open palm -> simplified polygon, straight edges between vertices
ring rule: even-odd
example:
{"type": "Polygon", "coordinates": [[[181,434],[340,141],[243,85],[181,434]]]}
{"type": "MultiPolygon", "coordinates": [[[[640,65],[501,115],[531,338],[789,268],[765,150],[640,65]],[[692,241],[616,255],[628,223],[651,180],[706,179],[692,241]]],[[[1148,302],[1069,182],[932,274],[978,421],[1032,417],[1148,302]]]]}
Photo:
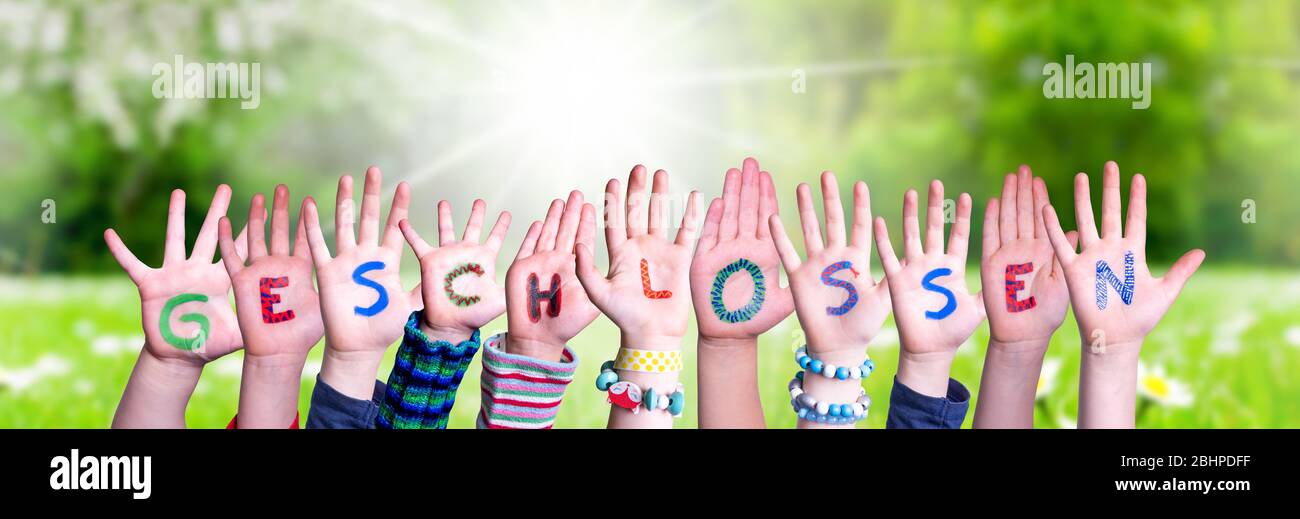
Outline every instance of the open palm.
{"type": "Polygon", "coordinates": [[[379,233],[381,173],[377,167],[370,167],[366,173],[358,237],[354,238],[353,183],[351,176],[343,176],[339,182],[336,207],[336,255],[332,259],[319,224],[319,218],[315,202],[309,198],[304,202],[308,239],[316,272],[328,346],[339,352],[382,352],[401,336],[410,313],[412,295],[402,290],[399,271],[403,240],[397,223],[407,218],[409,202],[409,186],[404,182],[397,186],[382,238],[379,233]]]}
{"type": "MultiPolygon", "coordinates": [[[[1069,303],[1065,274],[1055,256],[1042,219],[1042,209],[1050,203],[1046,186],[1041,178],[1034,177],[1028,166],[1021,166],[1018,173],[1005,176],[1001,199],[991,199],[985,214],[981,268],[982,292],[989,320],[992,339],[1004,344],[1041,344],[1052,335],[1064,319],[1069,303]]],[[[1077,233],[1071,232],[1071,243],[1077,242],[1077,233]]]]}
{"type": "MultiPolygon", "coordinates": [[[[169,205],[163,265],[154,270],[135,257],[112,228],[105,230],[105,239],[111,253],[139,289],[146,349],[157,358],[181,360],[201,365],[239,349],[243,343],[235,315],[229,304],[230,280],[221,261],[212,262],[217,243],[218,220],[226,213],[231,195],[229,185],[218,186],[190,256],[185,258],[185,192],[178,189],[172,192],[169,205]]],[[[241,232],[238,242],[243,245],[245,235],[241,232]]],[[[242,257],[243,249],[235,253],[242,257]]]]}
{"type": "Polygon", "coordinates": [[[506,276],[506,294],[509,340],[552,345],[562,345],[587,327],[599,315],[599,311],[591,302],[576,275],[575,243],[591,248],[594,240],[594,207],[584,202],[581,192],[572,191],[567,202],[553,200],[543,223],[533,221],[506,276]]]}
{"type": "Polygon", "coordinates": [[[903,210],[904,258],[901,263],[895,255],[884,219],[877,217],[875,221],[875,238],[890,290],[895,318],[899,330],[902,347],[908,354],[953,353],[973,332],[984,317],[984,305],[978,296],[970,293],[966,285],[965,270],[971,203],[969,195],[963,193],[958,201],[956,219],[952,227],[947,254],[943,249],[943,184],[935,179],[929,189],[925,242],[923,250],[919,226],[917,194],[913,189],[905,192],[903,210]]]}
{"type": "Polygon", "coordinates": [[[722,199],[714,199],[708,209],[690,270],[690,285],[700,336],[709,338],[750,339],[757,337],[787,317],[794,308],[789,288],[780,286],[779,269],[780,260],[766,221],[778,212],[775,192],[770,174],[760,169],[756,159],[746,158],[742,170],[731,169],[726,173],[722,199]]]}
{"type": "Polygon", "coordinates": [[[605,197],[606,239],[610,261],[609,276],[603,276],[595,269],[593,252],[583,244],[578,246],[578,275],[594,303],[625,332],[639,337],[654,336],[670,336],[679,338],[685,334],[691,306],[688,277],[697,220],[697,192],[690,195],[680,229],[673,243],[667,240],[663,209],[668,188],[668,174],[661,170],[655,173],[647,211],[645,201],[646,167],[637,164],[629,175],[625,212],[618,179],[608,181],[605,197]]]}
{"type": "Polygon", "coordinates": [[[505,295],[496,280],[495,269],[498,254],[511,220],[510,212],[501,212],[485,244],[479,244],[486,207],[484,200],[476,200],[473,204],[469,220],[460,241],[455,238],[450,203],[444,200],[438,204],[439,245],[435,248],[423,240],[407,220],[402,220],[399,225],[408,242],[419,259],[421,271],[421,291],[424,305],[423,316],[426,325],[434,329],[451,331],[455,335],[466,335],[472,330],[480,328],[506,311],[505,295]]]}
{"type": "Polygon", "coordinates": [[[815,353],[838,351],[854,351],[859,353],[879,331],[890,311],[890,297],[888,287],[884,282],[876,283],[870,270],[871,216],[869,192],[865,183],[860,181],[854,184],[854,216],[851,244],[846,238],[838,184],[833,173],[823,172],[821,179],[826,225],[826,238],[824,242],[813,204],[809,186],[801,183],[797,189],[797,198],[808,259],[802,262],[777,215],[769,219],[770,229],[786,271],[794,298],[796,313],[808,339],[809,350],[815,353]]]}
{"type": "Polygon", "coordinates": [[[220,250],[234,290],[239,323],[245,343],[246,353],[251,356],[304,355],[323,337],[323,327],[319,299],[312,282],[312,263],[301,210],[291,254],[289,232],[289,194],[286,186],[278,185],[275,191],[271,213],[271,233],[269,254],[264,236],[266,220],[265,197],[259,193],[253,197],[248,220],[248,265],[236,255],[229,218],[222,217],[218,231],[220,250]]]}
{"type": "Polygon", "coordinates": [[[1045,225],[1054,248],[1064,270],[1075,314],[1083,340],[1095,350],[1114,345],[1139,344],[1165,314],[1185,284],[1204,259],[1205,253],[1197,248],[1183,255],[1162,279],[1153,277],[1147,267],[1145,253],[1146,217],[1146,183],[1142,174],[1135,175],[1132,180],[1126,226],[1121,230],[1120,173],[1116,162],[1107,162],[1104,169],[1101,232],[1099,236],[1094,220],[1087,174],[1079,173],[1075,180],[1075,204],[1080,246],[1078,254],[1062,230],[1055,209],[1049,205],[1044,210],[1045,225]]]}

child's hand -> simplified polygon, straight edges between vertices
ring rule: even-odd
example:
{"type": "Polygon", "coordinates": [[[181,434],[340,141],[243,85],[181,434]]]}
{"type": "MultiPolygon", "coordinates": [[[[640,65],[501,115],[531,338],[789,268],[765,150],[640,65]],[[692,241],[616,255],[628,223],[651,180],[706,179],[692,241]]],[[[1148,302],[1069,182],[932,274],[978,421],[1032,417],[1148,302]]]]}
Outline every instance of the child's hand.
{"type": "Polygon", "coordinates": [[[414,300],[418,301],[418,291],[408,293],[402,290],[399,271],[403,240],[397,224],[408,216],[409,187],[404,181],[397,186],[382,238],[379,234],[381,171],[373,166],[366,171],[358,239],[354,236],[353,185],[352,176],[343,176],[339,182],[336,206],[336,257],[331,258],[320,226],[316,204],[310,197],[304,201],[308,240],[316,273],[327,340],[321,378],[334,389],[352,398],[371,399],[375,373],[385,350],[401,337],[414,300]]]}
{"type": "Polygon", "coordinates": [[[560,362],[565,343],[590,324],[600,314],[576,277],[575,243],[580,243],[589,249],[593,245],[595,224],[594,207],[584,202],[582,192],[572,191],[566,203],[557,199],[550,206],[544,223],[533,222],[506,277],[508,333],[505,347],[508,352],[554,362],[560,362]]]}
{"type": "Polygon", "coordinates": [[[697,193],[690,194],[680,228],[673,242],[667,240],[665,205],[668,187],[668,174],[661,170],[654,174],[652,191],[647,204],[645,195],[646,167],[638,165],[630,172],[627,190],[626,217],[620,213],[625,209],[617,179],[608,181],[605,196],[605,229],[610,265],[608,277],[603,276],[596,270],[593,253],[587,245],[580,242],[577,247],[578,272],[580,280],[596,306],[610,318],[633,343],[628,346],[644,349],[678,349],[686,330],[691,303],[687,276],[698,222],[697,193]]]}
{"type": "Polygon", "coordinates": [[[885,221],[878,216],[875,220],[875,236],[890,292],[902,349],[897,380],[913,390],[929,396],[943,396],[947,393],[949,368],[956,350],[973,332],[984,317],[984,305],[978,296],[970,294],[966,285],[965,270],[971,207],[970,196],[964,193],[958,198],[956,222],[952,226],[948,252],[943,252],[943,183],[936,180],[931,183],[928,197],[927,226],[923,250],[919,225],[917,194],[913,189],[906,192],[903,205],[904,259],[900,264],[891,245],[885,221]]]}
{"type": "Polygon", "coordinates": [[[838,352],[854,353],[860,359],[868,343],[879,331],[890,310],[890,298],[887,284],[873,281],[870,266],[871,215],[868,185],[860,181],[854,184],[854,218],[850,243],[846,240],[842,207],[835,175],[829,171],[822,174],[822,190],[826,223],[826,242],[824,246],[808,184],[800,184],[797,189],[797,197],[808,260],[801,262],[797,251],[788,237],[778,216],[771,216],[768,223],[787,273],[797,313],[811,352],[819,354],[838,352]]]}
{"type": "Polygon", "coordinates": [[[731,169],[726,174],[722,200],[714,199],[708,209],[690,271],[691,290],[701,341],[752,340],[788,316],[793,308],[790,289],[780,286],[778,269],[779,259],[767,222],[771,216],[777,214],[777,201],[770,174],[760,171],[756,159],[746,158],[742,171],[731,169]]]}
{"type": "Polygon", "coordinates": [[[283,357],[301,369],[303,359],[324,334],[319,298],[313,286],[311,255],[307,244],[304,218],[300,216],[290,254],[289,219],[289,194],[286,186],[280,184],[275,190],[271,214],[271,233],[269,254],[264,236],[266,220],[265,198],[259,193],[253,197],[248,220],[248,265],[236,251],[237,244],[231,238],[230,218],[222,217],[219,224],[220,251],[234,289],[238,317],[248,357],[268,358],[283,357]]]}
{"type": "Polygon", "coordinates": [[[1142,175],[1135,175],[1132,180],[1126,233],[1121,235],[1120,173],[1115,162],[1106,162],[1104,175],[1101,236],[1094,223],[1087,174],[1079,173],[1075,180],[1075,208],[1082,250],[1077,254],[1067,236],[1063,233],[1055,209],[1049,205],[1043,211],[1047,231],[1064,270],[1075,314],[1084,343],[1090,346],[1084,350],[1099,354],[1114,349],[1125,350],[1135,357],[1143,338],[1150,332],[1171,306],[1186,282],[1197,269],[1205,257],[1204,251],[1195,249],[1183,255],[1163,278],[1153,278],[1145,261],[1146,205],[1146,182],[1142,175]]]}
{"type": "Polygon", "coordinates": [[[420,261],[424,307],[423,324],[432,335],[454,342],[463,340],[506,310],[506,304],[503,292],[495,277],[497,257],[511,220],[510,212],[501,212],[485,243],[479,243],[487,204],[482,200],[476,200],[473,204],[470,216],[461,239],[457,241],[455,236],[450,204],[445,200],[438,203],[438,247],[434,248],[421,238],[406,219],[399,223],[401,231],[420,261]]]}
{"type": "MultiPolygon", "coordinates": [[[[1069,301],[1064,272],[1054,253],[1043,222],[1042,209],[1050,203],[1043,179],[1033,176],[1028,166],[1021,165],[1017,174],[1009,174],[1005,177],[1001,200],[994,198],[989,201],[984,219],[983,252],[981,265],[982,293],[989,320],[992,344],[1044,351],[1051,336],[1064,320],[1069,301]]],[[[1069,235],[1072,244],[1077,242],[1077,233],[1072,231],[1069,235]]]]}
{"type": "MultiPolygon", "coordinates": [[[[147,353],[158,359],[177,360],[200,366],[240,348],[243,343],[235,315],[229,304],[230,279],[220,261],[212,262],[218,239],[217,235],[218,221],[226,213],[231,195],[229,185],[219,185],[189,258],[185,258],[185,193],[179,189],[172,191],[169,208],[163,265],[157,269],[150,268],[135,257],[112,228],[105,231],[105,240],[112,254],[139,289],[147,353]]],[[[240,246],[246,242],[242,231],[238,240],[240,246]]],[[[242,259],[243,250],[234,253],[242,259]]]]}

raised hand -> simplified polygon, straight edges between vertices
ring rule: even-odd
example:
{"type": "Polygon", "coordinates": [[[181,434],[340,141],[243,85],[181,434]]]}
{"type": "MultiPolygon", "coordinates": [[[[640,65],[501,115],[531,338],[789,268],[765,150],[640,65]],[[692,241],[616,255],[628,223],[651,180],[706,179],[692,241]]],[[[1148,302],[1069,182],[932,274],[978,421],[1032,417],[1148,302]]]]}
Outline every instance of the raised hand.
{"type": "Polygon", "coordinates": [[[1204,251],[1195,248],[1182,256],[1164,277],[1156,278],[1149,272],[1145,255],[1146,225],[1146,182],[1141,174],[1132,178],[1126,227],[1121,228],[1120,171],[1114,161],[1105,163],[1103,184],[1101,232],[1099,236],[1094,220],[1087,174],[1079,173],[1075,180],[1075,208],[1081,250],[1076,252],[1061,228],[1056,210],[1049,205],[1043,211],[1047,232],[1064,271],[1084,347],[1081,369],[1081,384],[1078,422],[1081,427],[1133,427],[1137,361],[1143,340],[1169,309],[1185,284],[1206,257],[1204,251]]]}
{"type": "Polygon", "coordinates": [[[450,203],[444,200],[438,203],[438,247],[434,247],[424,241],[406,219],[399,223],[401,231],[419,259],[421,270],[423,305],[423,326],[432,335],[454,343],[467,339],[472,333],[503,313],[506,308],[505,296],[494,275],[497,257],[511,220],[510,212],[500,213],[485,243],[480,243],[486,205],[483,200],[474,200],[469,220],[459,241],[455,237],[450,203]]]}
{"type": "Polygon", "coordinates": [[[280,184],[275,190],[271,213],[271,231],[269,252],[264,236],[266,221],[265,197],[259,193],[253,197],[248,216],[248,264],[244,264],[231,237],[231,223],[228,217],[221,217],[219,228],[219,241],[223,262],[233,284],[239,325],[244,340],[246,357],[263,358],[280,357],[301,362],[324,333],[319,300],[312,281],[312,262],[301,212],[291,251],[289,232],[289,193],[286,186],[280,184]]]}
{"type": "Polygon", "coordinates": [[[572,191],[567,202],[556,199],[552,202],[543,223],[534,221],[529,228],[517,255],[506,275],[506,295],[508,330],[505,347],[508,353],[518,354],[553,362],[560,362],[565,344],[599,316],[599,311],[592,303],[576,276],[575,243],[590,249],[594,242],[595,215],[593,206],[584,203],[582,192],[572,191]]]}
{"type": "MultiPolygon", "coordinates": [[[[145,344],[113,420],[114,428],[163,427],[185,427],[185,408],[197,382],[204,364],[240,348],[242,341],[234,313],[229,304],[230,280],[221,262],[212,262],[217,243],[218,220],[227,210],[231,194],[229,186],[219,185],[190,256],[185,257],[185,193],[178,189],[172,192],[169,206],[163,264],[157,269],[148,267],[131,252],[113,229],[106,229],[104,236],[109,250],[139,289],[145,344]]],[[[247,243],[242,231],[237,245],[247,243]]],[[[242,257],[242,246],[235,254],[242,257]]]]}
{"type": "Polygon", "coordinates": [[[905,192],[903,208],[904,258],[900,263],[895,254],[884,218],[875,218],[875,238],[891,295],[894,314],[899,331],[901,347],[898,381],[915,391],[930,396],[941,397],[947,394],[949,369],[957,348],[969,337],[984,318],[984,306],[978,295],[971,295],[966,285],[965,271],[972,199],[964,192],[959,198],[946,254],[943,248],[943,210],[944,192],[942,182],[935,180],[930,184],[924,249],[919,226],[917,193],[914,189],[905,192]]]}
{"type": "MultiPolygon", "coordinates": [[[[200,366],[240,348],[243,343],[235,315],[228,302],[231,284],[221,261],[212,262],[217,244],[218,220],[225,215],[232,194],[229,186],[222,184],[217,189],[190,256],[185,257],[185,192],[178,189],[171,192],[163,264],[159,269],[150,268],[135,257],[112,228],[105,230],[105,239],[111,253],[139,289],[147,351],[157,358],[183,361],[200,366]]],[[[245,243],[245,236],[241,231],[239,244],[245,243]]],[[[235,251],[241,258],[244,251],[235,251]]]]}
{"type": "Polygon", "coordinates": [[[879,284],[873,279],[870,266],[871,226],[872,217],[868,187],[863,181],[856,182],[853,189],[854,207],[851,241],[846,239],[844,217],[836,176],[829,171],[822,174],[821,183],[826,223],[825,241],[816,216],[809,185],[801,183],[797,189],[797,199],[803,231],[807,260],[801,261],[798,252],[787,235],[779,217],[773,215],[768,222],[788,278],[799,320],[805,332],[810,353],[850,352],[860,358],[868,343],[879,331],[890,311],[890,298],[888,288],[883,279],[879,284]]]}
{"type": "Polygon", "coordinates": [[[580,242],[577,247],[578,275],[593,303],[638,344],[628,345],[639,349],[679,349],[681,338],[685,334],[691,305],[688,277],[693,243],[698,224],[697,193],[691,192],[681,226],[673,242],[667,239],[666,216],[664,206],[668,188],[668,174],[660,169],[654,174],[651,194],[647,202],[644,191],[646,186],[646,167],[637,164],[629,175],[625,212],[618,179],[608,181],[605,196],[605,230],[610,266],[608,276],[603,276],[596,270],[592,249],[580,242]]]}
{"type": "Polygon", "coordinates": [[[326,350],[320,378],[333,388],[353,398],[370,400],[374,386],[374,376],[385,350],[401,336],[414,299],[418,300],[418,292],[406,293],[401,286],[399,271],[403,240],[397,223],[407,218],[409,202],[409,186],[403,181],[396,189],[382,237],[379,232],[381,179],[380,169],[372,166],[366,171],[358,235],[354,235],[353,180],[349,175],[342,176],[338,185],[336,209],[336,256],[332,258],[320,227],[317,206],[311,197],[304,202],[308,241],[315,267],[325,325],[326,350]]]}
{"type": "MultiPolygon", "coordinates": [[[[1054,253],[1043,222],[1042,210],[1049,202],[1046,186],[1042,179],[1033,176],[1028,166],[1021,165],[1017,173],[1006,175],[1001,198],[992,198],[985,213],[981,273],[985,306],[990,322],[990,338],[980,385],[980,405],[975,408],[974,426],[978,428],[1032,427],[1036,392],[1043,361],[1051,336],[1064,320],[1069,301],[1064,272],[1054,253]]],[[[1074,231],[1069,234],[1072,245],[1078,238],[1074,231]]]]}
{"type": "Polygon", "coordinates": [[[742,170],[731,169],[726,172],[722,199],[714,199],[709,206],[690,271],[691,290],[700,335],[703,340],[715,339],[751,341],[788,316],[793,309],[793,301],[788,287],[781,287],[779,280],[779,257],[766,221],[777,212],[776,196],[770,173],[760,170],[756,159],[746,158],[742,170]]]}

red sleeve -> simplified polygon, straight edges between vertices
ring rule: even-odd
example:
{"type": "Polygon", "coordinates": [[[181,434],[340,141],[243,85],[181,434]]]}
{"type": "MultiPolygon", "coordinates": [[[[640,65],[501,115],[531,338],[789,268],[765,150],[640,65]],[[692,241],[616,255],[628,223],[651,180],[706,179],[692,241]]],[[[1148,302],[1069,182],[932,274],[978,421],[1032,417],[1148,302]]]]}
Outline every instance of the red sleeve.
{"type": "MultiPolygon", "coordinates": [[[[238,429],[237,420],[237,413],[229,423],[226,428],[228,430],[238,429]]],[[[289,429],[299,429],[299,417],[297,413],[295,413],[295,417],[292,423],[290,424],[289,429]]]]}

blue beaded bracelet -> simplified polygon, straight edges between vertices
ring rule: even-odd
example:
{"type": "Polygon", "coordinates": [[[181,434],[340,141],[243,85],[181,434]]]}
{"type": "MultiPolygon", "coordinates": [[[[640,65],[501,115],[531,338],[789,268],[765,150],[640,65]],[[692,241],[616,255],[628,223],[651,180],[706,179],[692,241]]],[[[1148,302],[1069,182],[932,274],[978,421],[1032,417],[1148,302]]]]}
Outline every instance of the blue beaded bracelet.
{"type": "Polygon", "coordinates": [[[874,363],[869,357],[859,366],[850,367],[836,366],[814,359],[808,354],[806,344],[795,351],[795,360],[799,367],[819,375],[840,380],[856,380],[868,377],[874,371],[874,363]]]}
{"type": "Polygon", "coordinates": [[[607,402],[631,411],[637,415],[641,407],[651,410],[665,410],[674,418],[680,417],[684,409],[684,389],[682,384],[678,383],[675,391],[668,395],[660,395],[652,388],[642,389],[634,383],[629,381],[621,381],[614,367],[614,361],[607,361],[601,365],[601,372],[598,376],[595,383],[597,389],[608,393],[607,402]]]}
{"type": "Polygon", "coordinates": [[[825,402],[819,402],[803,391],[803,380],[804,372],[800,370],[790,382],[789,387],[792,407],[800,419],[833,425],[846,425],[855,423],[867,417],[871,403],[871,399],[863,388],[856,402],[843,404],[832,404],[825,402]]]}

